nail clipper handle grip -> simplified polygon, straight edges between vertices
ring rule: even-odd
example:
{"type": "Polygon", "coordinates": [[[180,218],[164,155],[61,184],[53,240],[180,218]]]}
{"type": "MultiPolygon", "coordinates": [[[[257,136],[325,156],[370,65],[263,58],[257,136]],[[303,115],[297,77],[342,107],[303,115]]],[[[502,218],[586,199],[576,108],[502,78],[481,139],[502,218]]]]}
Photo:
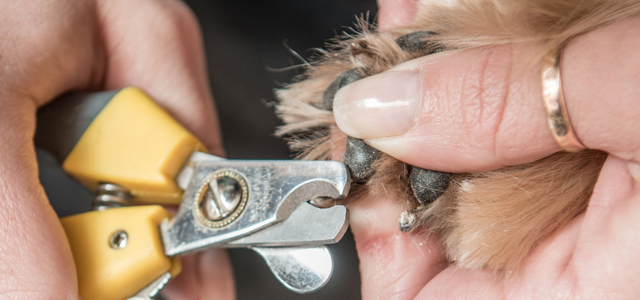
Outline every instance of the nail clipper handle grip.
{"type": "Polygon", "coordinates": [[[38,123],[35,140],[37,146],[49,151],[57,158],[66,172],[91,190],[95,190],[99,183],[114,183],[129,189],[137,203],[179,204],[182,192],[175,182],[175,178],[191,153],[195,151],[206,152],[206,148],[201,143],[140,89],[131,87],[116,91],[91,94],[73,94],[61,97],[38,111],[38,123]]]}
{"type": "Polygon", "coordinates": [[[63,218],[61,222],[66,233],[73,255],[77,272],[80,297],[85,300],[123,300],[132,296],[166,272],[171,272],[174,278],[180,271],[180,258],[169,258],[165,256],[158,228],[159,224],[164,220],[172,216],[162,206],[150,205],[129,207],[114,208],[103,211],[94,211],[63,218]]]}

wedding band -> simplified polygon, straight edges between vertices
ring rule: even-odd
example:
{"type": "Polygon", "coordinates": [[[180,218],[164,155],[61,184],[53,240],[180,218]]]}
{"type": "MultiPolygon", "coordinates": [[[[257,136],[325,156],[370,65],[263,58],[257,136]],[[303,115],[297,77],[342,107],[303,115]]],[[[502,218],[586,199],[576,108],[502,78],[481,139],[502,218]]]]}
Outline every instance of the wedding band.
{"type": "Polygon", "coordinates": [[[571,152],[578,152],[586,148],[576,135],[571,124],[569,116],[565,104],[559,67],[560,55],[561,51],[544,57],[542,61],[542,69],[541,73],[542,85],[542,95],[547,114],[548,124],[554,137],[559,145],[566,151],[571,152]]]}

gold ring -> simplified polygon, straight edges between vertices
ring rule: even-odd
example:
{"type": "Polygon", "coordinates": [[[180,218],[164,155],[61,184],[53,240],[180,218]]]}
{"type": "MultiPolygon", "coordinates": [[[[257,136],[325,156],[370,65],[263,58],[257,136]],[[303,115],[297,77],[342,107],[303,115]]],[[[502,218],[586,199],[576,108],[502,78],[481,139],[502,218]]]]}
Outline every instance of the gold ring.
{"type": "Polygon", "coordinates": [[[571,124],[569,116],[565,104],[559,67],[561,50],[556,53],[545,56],[542,61],[542,70],[541,74],[542,84],[542,94],[545,107],[547,112],[548,124],[554,137],[559,145],[566,151],[571,152],[578,152],[586,148],[576,135],[571,124]]]}

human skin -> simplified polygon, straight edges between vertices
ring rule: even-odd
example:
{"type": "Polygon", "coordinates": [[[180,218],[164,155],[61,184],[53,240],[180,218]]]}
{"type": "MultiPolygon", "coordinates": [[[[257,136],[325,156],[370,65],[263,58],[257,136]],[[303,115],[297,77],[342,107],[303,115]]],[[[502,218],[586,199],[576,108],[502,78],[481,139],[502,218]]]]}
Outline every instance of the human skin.
{"type": "MultiPolygon", "coordinates": [[[[640,293],[640,198],[637,188],[640,177],[640,136],[636,133],[639,127],[640,59],[636,49],[640,46],[640,18],[631,18],[571,39],[564,49],[560,66],[567,108],[577,135],[588,148],[604,150],[610,153],[597,182],[587,210],[536,248],[521,269],[510,274],[506,282],[484,270],[468,271],[449,264],[436,237],[399,232],[398,218],[405,207],[390,199],[366,197],[350,205],[350,222],[361,263],[363,299],[561,299],[570,298],[593,299],[636,299],[640,293]]],[[[541,49],[541,45],[522,44],[446,52],[416,59],[386,72],[384,80],[375,80],[376,75],[357,81],[338,92],[334,105],[335,115],[352,113],[340,110],[362,100],[359,96],[387,81],[390,89],[404,89],[406,78],[394,82],[392,71],[413,70],[420,74],[422,89],[416,100],[422,101],[417,121],[406,133],[391,137],[385,132],[369,132],[366,118],[355,123],[338,124],[347,135],[364,138],[368,143],[401,160],[423,168],[451,172],[467,172],[496,169],[504,166],[531,162],[561,150],[549,131],[540,90],[540,66],[530,64],[532,55],[541,49]]],[[[393,18],[393,11],[415,11],[414,1],[384,0],[379,2],[381,28],[406,25],[411,18],[393,18]]],[[[376,115],[372,120],[379,127],[384,120],[376,115]]],[[[358,113],[367,116],[367,111],[361,109],[358,113]]]]}
{"type": "MultiPolygon", "coordinates": [[[[110,90],[130,86],[138,86],[145,90],[162,106],[205,144],[213,154],[223,155],[219,128],[206,75],[199,27],[190,10],[181,2],[170,0],[21,0],[23,1],[0,1],[0,142],[0,279],[0,299],[79,299],[75,267],[64,232],[39,183],[33,140],[36,109],[64,92],[76,90],[110,90]]],[[[233,277],[226,252],[222,250],[211,250],[184,257],[182,275],[166,287],[164,294],[167,299],[234,299],[233,277]]]]}
{"type": "MultiPolygon", "coordinates": [[[[65,91],[114,89],[133,85],[141,87],[206,144],[213,153],[222,154],[219,131],[207,84],[198,26],[191,13],[178,1],[74,0],[41,1],[24,0],[0,2],[0,112],[0,299],[77,299],[77,282],[72,258],[64,233],[39,184],[32,139],[37,108],[65,91]]],[[[547,241],[533,253],[523,270],[505,284],[483,271],[464,271],[448,265],[436,238],[398,232],[397,219],[403,207],[388,199],[361,199],[351,205],[351,223],[360,256],[364,299],[449,298],[566,298],[570,296],[595,299],[634,298],[639,292],[639,257],[640,201],[636,191],[640,142],[636,134],[638,109],[636,102],[639,63],[636,55],[639,21],[630,19],[571,40],[565,49],[561,67],[567,104],[577,133],[587,147],[605,150],[613,154],[606,163],[587,211],[547,241]]],[[[426,114],[440,115],[441,123],[421,122],[461,130],[458,135],[448,132],[446,138],[458,153],[475,159],[450,160],[451,149],[429,143],[439,131],[418,126],[408,134],[389,139],[368,139],[369,143],[409,163],[426,168],[456,172],[484,170],[534,160],[560,150],[546,128],[536,68],[519,81],[532,92],[491,98],[463,97],[458,90],[449,91],[432,84],[430,103],[454,103],[451,98],[460,99],[450,112],[421,110],[426,114]],[[510,118],[513,132],[495,131],[496,126],[474,126],[454,117],[455,112],[467,112],[485,101],[493,101],[493,113],[510,118]],[[528,133],[540,142],[534,153],[508,136],[512,132],[528,133]],[[469,138],[493,141],[481,147],[464,147],[469,138]],[[519,111],[508,108],[531,107],[524,117],[518,117],[519,111]]],[[[538,45],[520,45],[463,51],[432,56],[409,63],[432,71],[435,79],[480,86],[484,90],[495,89],[498,96],[511,86],[500,80],[519,61],[517,55],[534,52],[538,45]],[[481,62],[492,62],[483,72],[469,72],[481,62]],[[471,74],[471,81],[462,83],[460,74],[471,74]],[[478,83],[490,75],[497,80],[478,83]],[[513,57],[509,60],[490,60],[496,57],[513,57]]],[[[233,298],[234,292],[230,267],[225,252],[212,250],[184,258],[184,272],[163,292],[168,299],[233,298]]],[[[380,20],[382,27],[404,25],[415,6],[411,1],[386,0],[381,3],[380,20]]]]}

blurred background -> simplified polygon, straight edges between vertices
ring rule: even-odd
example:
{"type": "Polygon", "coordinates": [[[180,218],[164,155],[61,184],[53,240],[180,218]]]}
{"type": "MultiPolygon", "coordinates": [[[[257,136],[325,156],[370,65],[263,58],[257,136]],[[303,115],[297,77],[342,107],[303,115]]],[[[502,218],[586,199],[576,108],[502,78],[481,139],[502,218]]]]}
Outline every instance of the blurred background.
{"type": "MultiPolygon", "coordinates": [[[[280,70],[301,63],[288,49],[307,59],[312,53],[310,49],[322,47],[327,40],[353,26],[356,17],[369,14],[369,21],[374,23],[377,12],[376,0],[335,0],[313,1],[285,0],[250,0],[244,1],[184,0],[192,9],[201,24],[208,63],[209,78],[218,111],[224,138],[224,144],[229,158],[244,159],[287,159],[291,157],[285,143],[272,134],[280,123],[269,104],[275,102],[273,90],[281,87],[303,70],[280,70]]],[[[307,295],[299,295],[289,291],[272,275],[262,258],[251,250],[236,249],[230,250],[237,290],[238,299],[360,299],[360,277],[358,269],[358,260],[352,236],[349,231],[340,242],[329,247],[334,259],[334,272],[330,282],[318,292],[307,295]]],[[[51,156],[39,151],[38,155],[42,183],[53,205],[60,215],[74,214],[73,210],[85,211],[89,209],[91,194],[64,176],[51,156]],[[69,205],[68,199],[77,199],[77,204],[69,205]]]]}

